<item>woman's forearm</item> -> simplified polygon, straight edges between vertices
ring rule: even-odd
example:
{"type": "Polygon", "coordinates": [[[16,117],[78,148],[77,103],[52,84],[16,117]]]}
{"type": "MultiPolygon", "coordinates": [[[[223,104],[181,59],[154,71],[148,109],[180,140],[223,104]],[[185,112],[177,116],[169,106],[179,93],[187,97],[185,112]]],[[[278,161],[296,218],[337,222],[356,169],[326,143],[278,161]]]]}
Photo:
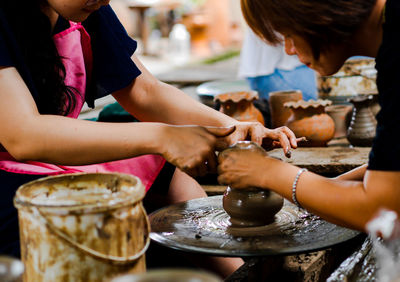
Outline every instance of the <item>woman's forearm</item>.
{"type": "Polygon", "coordinates": [[[187,124],[193,124],[205,126],[229,126],[237,122],[237,121],[195,100],[180,90],[165,83],[159,82],[161,85],[154,94],[158,97],[155,99],[160,104],[157,106],[164,110],[157,113],[159,114],[153,113],[148,117],[154,116],[167,123],[180,125],[187,124]],[[167,114],[172,112],[176,114],[167,114]]]}
{"type": "Polygon", "coordinates": [[[117,160],[147,154],[161,154],[160,142],[161,140],[161,132],[166,125],[154,123],[105,123],[71,119],[58,116],[47,115],[45,116],[39,116],[26,122],[23,131],[19,130],[16,134],[18,134],[18,142],[10,143],[6,142],[4,145],[11,154],[18,160],[32,160],[65,165],[80,165],[117,160]]]}
{"type": "Polygon", "coordinates": [[[340,175],[334,178],[334,179],[341,180],[355,180],[362,181],[363,179],[368,166],[366,163],[365,165],[363,165],[354,169],[340,175]]]}
{"type": "Polygon", "coordinates": [[[42,161],[56,164],[73,165],[82,165],[105,161],[109,161],[137,156],[148,153],[161,154],[163,148],[161,135],[165,134],[166,125],[157,123],[148,124],[132,123],[104,123],[81,120],[55,115],[39,115],[35,102],[21,77],[14,67],[0,69],[0,97],[1,101],[0,108],[0,143],[8,152],[18,160],[42,161]]]}
{"type": "Polygon", "coordinates": [[[230,126],[237,121],[197,101],[192,98],[180,90],[174,87],[159,81],[151,75],[135,56],[133,59],[136,65],[141,69],[142,73],[129,87],[115,93],[114,96],[123,107],[137,118],[143,121],[160,122],[179,125],[188,124],[215,126],[230,126]]]}
{"type": "MultiPolygon", "coordinates": [[[[299,203],[305,208],[311,212],[322,217],[328,221],[347,227],[362,230],[364,229],[365,225],[376,213],[379,208],[386,205],[389,209],[390,203],[381,197],[381,192],[377,192],[378,187],[370,187],[369,182],[355,181],[349,181],[326,178],[310,172],[305,172],[300,177],[297,186],[296,193],[296,197],[299,203]]],[[[281,194],[288,199],[292,200],[292,192],[293,182],[300,168],[276,160],[272,160],[273,164],[265,168],[265,173],[262,179],[263,186],[281,194]]],[[[394,197],[388,194],[387,197],[394,197]]],[[[391,193],[394,191],[389,189],[391,193]]]]}

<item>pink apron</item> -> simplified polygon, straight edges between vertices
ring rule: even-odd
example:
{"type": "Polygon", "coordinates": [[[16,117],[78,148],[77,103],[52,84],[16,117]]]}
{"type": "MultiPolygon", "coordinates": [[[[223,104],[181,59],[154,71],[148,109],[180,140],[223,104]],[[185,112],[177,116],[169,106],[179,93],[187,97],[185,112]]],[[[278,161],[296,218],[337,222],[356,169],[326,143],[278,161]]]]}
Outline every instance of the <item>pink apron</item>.
{"type": "MultiPolygon", "coordinates": [[[[82,172],[116,172],[132,174],[140,178],[145,186],[147,191],[150,187],[161,170],[165,163],[165,159],[157,155],[147,155],[129,159],[91,165],[79,166],[63,166],[31,161],[25,162],[17,162],[8,152],[0,152],[0,169],[13,173],[43,175],[51,175],[82,172]]],[[[76,95],[76,106],[68,116],[72,118],[77,118],[81,110],[85,100],[84,94],[86,90],[86,85],[92,69],[92,55],[90,37],[84,28],[80,23],[75,23],[71,22],[71,27],[60,33],[55,35],[53,39],[66,70],[66,75],[65,84],[75,88],[78,92],[76,95]]]]}

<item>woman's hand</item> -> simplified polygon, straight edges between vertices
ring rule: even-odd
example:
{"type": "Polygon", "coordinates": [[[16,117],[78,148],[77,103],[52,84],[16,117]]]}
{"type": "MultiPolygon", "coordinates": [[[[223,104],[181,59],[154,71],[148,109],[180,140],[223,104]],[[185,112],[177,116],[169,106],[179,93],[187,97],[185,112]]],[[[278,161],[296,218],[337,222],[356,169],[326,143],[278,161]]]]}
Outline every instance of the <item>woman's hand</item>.
{"type": "Polygon", "coordinates": [[[268,157],[265,150],[258,146],[253,146],[252,149],[229,149],[224,151],[219,154],[218,159],[219,164],[218,167],[218,182],[222,184],[228,185],[234,188],[262,187],[262,176],[265,175],[265,168],[268,166],[268,162],[273,159],[268,157]]]}
{"type": "Polygon", "coordinates": [[[297,139],[293,132],[285,126],[274,129],[269,129],[265,127],[260,123],[256,122],[239,122],[235,124],[236,130],[229,136],[225,137],[226,143],[233,146],[237,141],[250,140],[258,144],[258,145],[262,145],[265,149],[270,150],[278,147],[282,147],[286,156],[290,157],[291,152],[291,148],[297,148],[297,141],[302,139],[297,139]]]}
{"type": "Polygon", "coordinates": [[[217,147],[221,148],[225,148],[229,145],[224,143],[224,137],[230,134],[235,130],[235,126],[227,127],[212,127],[190,126],[166,126],[159,140],[161,143],[161,154],[166,160],[190,175],[195,176],[202,176],[208,173],[216,173],[217,161],[215,152],[217,147]]]}

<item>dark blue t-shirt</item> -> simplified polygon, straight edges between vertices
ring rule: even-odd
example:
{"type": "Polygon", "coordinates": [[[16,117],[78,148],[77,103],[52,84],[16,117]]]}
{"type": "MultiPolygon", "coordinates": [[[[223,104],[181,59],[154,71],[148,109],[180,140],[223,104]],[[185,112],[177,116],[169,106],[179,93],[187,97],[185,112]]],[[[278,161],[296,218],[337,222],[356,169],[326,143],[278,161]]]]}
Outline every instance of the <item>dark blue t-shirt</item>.
{"type": "Polygon", "coordinates": [[[376,68],[378,72],[377,80],[377,84],[379,95],[379,102],[381,109],[377,116],[378,123],[377,128],[376,135],[369,158],[369,169],[373,170],[396,171],[400,171],[400,83],[400,28],[400,2],[396,0],[388,0],[386,3],[385,16],[385,22],[383,26],[383,40],[376,58],[376,68]]]}
{"type": "MultiPolygon", "coordinates": [[[[132,40],[128,35],[113,11],[110,6],[104,6],[92,14],[82,23],[85,28],[91,37],[93,56],[93,72],[91,78],[91,83],[85,96],[87,104],[91,107],[94,107],[94,100],[105,96],[126,87],[141,73],[137,66],[132,62],[131,58],[137,47],[136,41],[132,40]]],[[[15,36],[9,26],[5,17],[0,11],[0,66],[12,66],[16,67],[35,99],[38,94],[31,77],[30,72],[22,56],[16,41],[15,36]]],[[[55,29],[55,34],[70,25],[65,25],[65,20],[59,19],[55,29]]]]}
{"type": "MultiPolygon", "coordinates": [[[[131,56],[136,49],[137,45],[127,34],[112,10],[109,6],[105,6],[98,11],[94,12],[83,24],[91,37],[93,53],[93,70],[90,88],[85,95],[89,106],[94,106],[94,100],[104,96],[129,85],[141,72],[132,61],[131,56]]],[[[2,189],[0,201],[0,254],[19,257],[19,244],[17,212],[13,204],[13,198],[18,187],[27,182],[44,176],[31,175],[12,173],[0,170],[1,189],[2,189]]],[[[6,18],[0,8],[0,66],[14,66],[20,74],[34,97],[38,95],[36,88],[32,80],[31,75],[11,28],[8,23],[6,18]]],[[[69,27],[69,22],[60,18],[57,23],[54,32],[57,33],[69,27]]]]}

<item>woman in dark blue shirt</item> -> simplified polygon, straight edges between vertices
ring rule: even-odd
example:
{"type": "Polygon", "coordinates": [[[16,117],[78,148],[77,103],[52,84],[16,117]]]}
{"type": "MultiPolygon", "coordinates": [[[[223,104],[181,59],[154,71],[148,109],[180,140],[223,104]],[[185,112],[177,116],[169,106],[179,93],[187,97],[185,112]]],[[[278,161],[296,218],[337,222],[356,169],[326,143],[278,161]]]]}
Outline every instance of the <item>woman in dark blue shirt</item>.
{"type": "MultiPolygon", "coordinates": [[[[85,171],[81,166],[121,160],[152,154],[150,173],[143,172],[143,166],[134,166],[143,176],[142,180],[149,188],[166,161],[177,167],[173,174],[167,199],[170,203],[206,196],[199,184],[188,175],[202,175],[216,169],[216,150],[249,136],[259,144],[264,137],[280,142],[286,153],[291,146],[296,147],[296,140],[292,132],[285,128],[270,130],[257,123],[241,123],[223,114],[196,102],[179,90],[155,79],[133,54],[137,44],[128,36],[108,4],[110,0],[0,0],[0,179],[2,191],[0,210],[0,254],[15,254],[18,237],[16,211],[12,206],[12,198],[18,186],[30,180],[43,176],[80,170],[85,171]],[[95,99],[112,94],[124,109],[143,122],[137,123],[115,123],[95,122],[76,119],[83,101],[93,108],[95,99]]],[[[242,260],[221,261],[220,273],[227,275],[239,266],[242,260]]],[[[124,171],[127,164],[118,166],[124,171]]]]}

